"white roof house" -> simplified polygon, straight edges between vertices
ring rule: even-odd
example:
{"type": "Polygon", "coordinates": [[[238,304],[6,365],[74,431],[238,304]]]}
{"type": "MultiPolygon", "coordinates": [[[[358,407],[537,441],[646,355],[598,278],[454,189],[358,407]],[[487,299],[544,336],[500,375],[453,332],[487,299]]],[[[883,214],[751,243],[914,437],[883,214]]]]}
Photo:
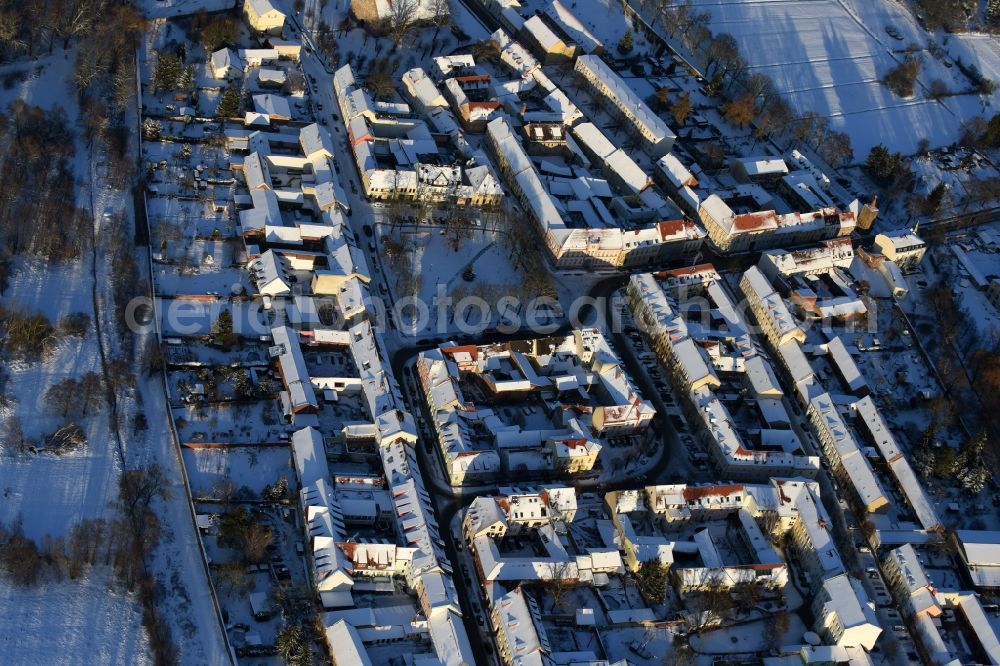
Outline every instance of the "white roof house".
{"type": "Polygon", "coordinates": [[[867,382],[844,343],[840,336],[834,336],[827,345],[827,349],[834,364],[847,387],[852,393],[856,393],[868,387],[867,382]]]}
{"type": "Polygon", "coordinates": [[[270,121],[288,121],[292,117],[290,105],[287,98],[282,96],[269,93],[252,95],[252,100],[256,113],[267,116],[270,121]]]}
{"type": "Polygon", "coordinates": [[[656,161],[656,167],[665,180],[672,185],[675,189],[680,190],[685,187],[697,187],[698,181],[688,168],[684,166],[676,156],[672,153],[668,153],[656,161]]]}
{"type": "Polygon", "coordinates": [[[473,666],[475,661],[470,641],[461,617],[453,611],[442,614],[436,614],[428,620],[428,627],[431,639],[437,658],[442,666],[473,666]]]}
{"type": "MultiPolygon", "coordinates": [[[[995,623],[988,618],[979,598],[978,594],[970,592],[943,592],[938,592],[937,597],[940,602],[960,611],[962,617],[970,629],[972,634],[991,664],[995,665],[1000,664],[1000,639],[995,628],[995,623]]],[[[952,662],[947,665],[952,666],[952,662]]]]}
{"type": "Polygon", "coordinates": [[[466,534],[472,538],[491,532],[497,534],[506,533],[508,526],[507,517],[494,498],[486,497],[476,497],[468,508],[464,519],[466,534]]]}
{"type": "Polygon", "coordinates": [[[735,159],[732,164],[734,172],[747,178],[752,181],[759,178],[778,177],[783,176],[788,174],[789,170],[783,159],[779,157],[772,157],[764,156],[762,157],[748,157],[735,159]]]}
{"type": "Polygon", "coordinates": [[[959,552],[976,587],[989,588],[1000,587],[1000,531],[958,530],[956,534],[960,545],[959,552]]]}
{"type": "Polygon", "coordinates": [[[518,586],[494,602],[492,612],[498,643],[501,647],[501,652],[510,654],[509,662],[521,666],[542,666],[545,662],[544,655],[551,651],[546,633],[540,623],[539,611],[534,601],[524,593],[522,587],[518,586]]]}
{"type": "Polygon", "coordinates": [[[924,487],[899,447],[891,430],[885,422],[870,396],[866,396],[853,404],[852,408],[858,417],[858,427],[876,447],[884,459],[916,516],[922,528],[929,531],[934,531],[940,528],[941,524],[933,503],[925,491],[924,487]]]}
{"type": "Polygon", "coordinates": [[[448,102],[435,84],[421,67],[411,69],[404,73],[401,79],[411,100],[413,100],[416,107],[425,113],[432,108],[448,108],[448,102]]]}
{"type": "MultiPolygon", "coordinates": [[[[877,235],[875,240],[877,245],[885,252],[888,250],[897,253],[902,253],[920,250],[926,246],[925,241],[918,236],[915,232],[909,229],[897,229],[899,230],[890,231],[877,235]]],[[[890,255],[889,259],[896,259],[890,255]]]]}
{"type": "Polygon", "coordinates": [[[286,326],[279,326],[271,329],[274,346],[269,350],[272,358],[277,358],[279,371],[288,394],[292,412],[318,408],[318,404],[302,354],[300,345],[298,332],[286,326]]]}
{"type": "Polygon", "coordinates": [[[846,573],[825,580],[813,604],[817,631],[829,634],[838,646],[859,646],[871,651],[880,635],[882,630],[870,601],[860,583],[852,579],[846,573]]]}
{"type": "Polygon", "coordinates": [[[258,152],[253,152],[244,160],[243,169],[243,173],[247,188],[252,191],[258,189],[272,189],[272,184],[270,171],[267,160],[262,158],[258,152]]]}
{"type": "Polygon", "coordinates": [[[573,13],[558,0],[554,0],[546,4],[544,11],[548,16],[582,48],[585,53],[598,53],[603,51],[603,44],[573,13]]]}
{"type": "Polygon", "coordinates": [[[314,486],[317,482],[329,480],[330,475],[326,457],[326,452],[321,433],[316,428],[307,427],[294,432],[291,439],[293,462],[300,487],[314,486]]]}
{"type": "Polygon", "coordinates": [[[609,173],[609,177],[613,178],[626,189],[629,194],[637,194],[648,188],[651,184],[650,176],[622,149],[618,149],[606,158],[604,164],[609,173]]]}
{"type": "Polygon", "coordinates": [[[216,51],[211,54],[210,63],[213,77],[217,79],[227,79],[231,76],[242,74],[243,68],[243,64],[240,59],[234,51],[227,46],[216,51]]]}
{"type": "Polygon", "coordinates": [[[275,87],[280,87],[286,82],[287,76],[284,70],[277,68],[266,68],[262,67],[257,70],[258,81],[262,86],[265,85],[275,87]]]}
{"type": "Polygon", "coordinates": [[[239,57],[247,67],[258,67],[265,63],[274,62],[279,61],[281,54],[277,49],[271,48],[253,48],[249,49],[242,49],[238,50],[239,57]]]}
{"type": "Polygon", "coordinates": [[[805,341],[805,333],[792,314],[786,302],[775,290],[765,275],[756,266],[752,266],[744,272],[740,285],[760,323],[764,327],[764,331],[773,344],[779,346],[790,340],[805,341]]]}
{"type": "Polygon", "coordinates": [[[928,578],[922,566],[916,551],[911,544],[906,544],[890,551],[887,556],[887,567],[890,571],[888,579],[898,585],[907,597],[904,606],[908,614],[939,616],[942,612],[938,601],[935,596],[934,586],[928,578]]]}
{"type": "Polygon", "coordinates": [[[334,666],[372,666],[372,662],[369,657],[357,629],[345,620],[341,619],[325,629],[325,635],[327,643],[333,657],[334,666]]]}
{"type": "Polygon", "coordinates": [[[250,271],[259,293],[266,296],[283,296],[291,293],[291,284],[288,278],[282,258],[275,251],[267,250],[250,264],[250,271]]]}
{"type": "Polygon", "coordinates": [[[599,160],[604,160],[618,149],[595,124],[588,122],[584,122],[576,125],[571,129],[578,142],[595,154],[599,160]]]}
{"type": "Polygon", "coordinates": [[[277,197],[272,189],[250,189],[250,196],[253,207],[239,212],[240,222],[243,233],[259,233],[264,231],[267,226],[281,226],[281,215],[277,197]]]}
{"type": "Polygon", "coordinates": [[[828,393],[824,393],[811,400],[808,410],[811,422],[816,430],[825,453],[835,469],[837,465],[841,466],[859,499],[869,512],[876,512],[889,505],[889,501],[881,484],[875,475],[866,457],[861,451],[855,438],[840,415],[834,402],[828,393]]]}

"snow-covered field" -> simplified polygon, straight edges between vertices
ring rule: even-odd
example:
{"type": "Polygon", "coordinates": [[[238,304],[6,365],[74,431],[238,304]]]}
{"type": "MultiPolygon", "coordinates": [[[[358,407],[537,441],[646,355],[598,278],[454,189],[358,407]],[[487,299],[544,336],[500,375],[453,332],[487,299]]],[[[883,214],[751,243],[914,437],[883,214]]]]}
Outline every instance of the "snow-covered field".
{"type": "Polygon", "coordinates": [[[926,138],[934,147],[946,145],[958,139],[962,120],[982,112],[978,96],[969,96],[972,105],[953,97],[943,104],[927,98],[927,88],[935,78],[944,81],[952,91],[963,91],[971,86],[957,68],[948,68],[922,49],[923,68],[918,89],[913,98],[900,99],[879,81],[903,58],[902,49],[911,44],[925,50],[929,37],[906,7],[891,0],[749,0],[742,2],[724,2],[720,0],[695,0],[694,6],[711,14],[710,28],[715,34],[729,32],[736,37],[752,70],[770,75],[798,112],[813,111],[830,119],[832,128],[850,134],[857,159],[862,159],[875,144],[882,143],[905,153],[914,153],[920,140],[926,138]],[[885,31],[894,28],[902,39],[896,40],[885,31]]]}
{"type": "Polygon", "coordinates": [[[0,581],[0,639],[0,662],[7,664],[60,664],[66,666],[101,664],[140,665],[153,663],[146,646],[146,638],[141,623],[141,612],[135,600],[117,591],[105,575],[94,572],[86,579],[43,583],[31,588],[12,587],[7,581],[0,581]]]}
{"type": "Polygon", "coordinates": [[[236,0],[142,0],[136,3],[139,9],[149,18],[164,18],[187,15],[203,11],[208,12],[219,11],[232,8],[236,5],[236,0]]]}
{"type": "MultiPolygon", "coordinates": [[[[167,593],[160,609],[169,622],[183,663],[226,663],[227,650],[215,612],[184,487],[179,456],[175,455],[166,414],[166,401],[158,376],[148,380],[140,375],[136,390],[121,391],[118,401],[119,420],[116,425],[103,401],[88,414],[73,419],[86,431],[88,446],[61,456],[6,451],[0,458],[0,522],[20,522],[26,535],[41,545],[46,535],[59,539],[82,518],[114,518],[113,504],[123,460],[129,469],[156,463],[164,469],[171,497],[155,506],[162,528],[162,539],[150,562],[153,575],[167,593]],[[134,416],[142,410],[149,427],[133,430],[134,416]]],[[[113,278],[118,267],[111,265],[106,245],[96,251],[96,266],[88,248],[77,261],[64,263],[17,260],[1,304],[43,314],[55,325],[69,313],[85,313],[92,323],[82,338],[58,336],[43,359],[31,362],[2,360],[10,378],[5,392],[14,400],[0,418],[17,415],[27,438],[37,441],[63,422],[44,398],[50,385],[91,372],[102,374],[101,346],[109,358],[124,357],[137,366],[137,355],[113,329],[113,278]],[[103,324],[100,339],[94,323],[98,320],[103,324]]],[[[0,583],[0,663],[141,664],[151,661],[139,606],[134,600],[115,591],[108,568],[100,564],[84,580],[57,582],[45,577],[36,587],[22,588],[0,583]]],[[[0,76],[10,76],[0,94],[0,107],[17,98],[50,109],[58,104],[66,111],[68,126],[76,128],[78,113],[71,83],[75,53],[56,49],[52,54],[32,62],[20,62],[0,68],[0,76]]],[[[101,159],[79,141],[73,163],[78,182],[78,204],[94,214],[96,238],[106,243],[113,231],[111,220],[122,214],[131,218],[132,203],[127,193],[103,187],[101,159]]],[[[147,270],[140,254],[140,277],[147,270]]]]}

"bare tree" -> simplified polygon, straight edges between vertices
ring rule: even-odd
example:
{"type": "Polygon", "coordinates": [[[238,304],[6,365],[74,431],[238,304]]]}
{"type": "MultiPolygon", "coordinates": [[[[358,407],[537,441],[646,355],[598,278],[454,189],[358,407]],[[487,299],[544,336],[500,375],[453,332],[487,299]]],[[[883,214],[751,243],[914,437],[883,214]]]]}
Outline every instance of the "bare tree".
{"type": "Polygon", "coordinates": [[[28,442],[23,431],[22,423],[19,417],[15,414],[7,418],[4,422],[2,431],[0,431],[0,443],[15,450],[19,453],[23,453],[28,447],[28,442]]]}
{"type": "Polygon", "coordinates": [[[159,465],[154,464],[148,467],[124,471],[119,480],[119,506],[124,517],[134,524],[142,523],[153,502],[156,498],[170,499],[171,494],[168,488],[167,479],[162,469],[159,465]]]}
{"type": "Polygon", "coordinates": [[[48,5],[50,9],[50,24],[54,35],[63,40],[63,48],[68,48],[71,38],[91,32],[103,17],[106,4],[106,0],[58,0],[48,5]]]}
{"type": "Polygon", "coordinates": [[[258,563],[263,561],[266,557],[267,549],[274,540],[274,535],[272,531],[259,523],[253,522],[245,531],[242,537],[244,555],[249,563],[258,563]]]}
{"type": "Polygon", "coordinates": [[[430,8],[431,20],[436,28],[434,38],[436,39],[438,30],[443,27],[447,26],[451,21],[451,15],[450,0],[431,0],[429,10],[430,8]]]}
{"type": "Polygon", "coordinates": [[[419,5],[418,0],[395,0],[390,6],[390,11],[388,19],[390,36],[391,36],[397,48],[403,46],[406,40],[414,28],[415,24],[416,13],[419,5]]]}
{"type": "Polygon", "coordinates": [[[552,599],[554,608],[562,609],[566,594],[573,585],[573,580],[569,579],[570,568],[570,560],[554,562],[552,568],[552,579],[547,591],[552,599]]]}
{"type": "Polygon", "coordinates": [[[79,414],[81,406],[79,400],[79,385],[77,381],[71,378],[67,378],[51,386],[46,393],[46,402],[51,410],[64,418],[73,414],[79,414]]]}

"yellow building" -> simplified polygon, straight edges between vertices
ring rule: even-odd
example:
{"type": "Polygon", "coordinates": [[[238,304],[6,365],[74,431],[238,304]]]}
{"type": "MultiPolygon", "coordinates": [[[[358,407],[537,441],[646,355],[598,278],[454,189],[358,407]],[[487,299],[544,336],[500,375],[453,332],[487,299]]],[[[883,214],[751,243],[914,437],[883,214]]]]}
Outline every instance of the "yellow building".
{"type": "Polygon", "coordinates": [[[280,33],[284,25],[285,15],[273,5],[270,0],[244,0],[244,13],[250,27],[259,32],[280,33]]]}

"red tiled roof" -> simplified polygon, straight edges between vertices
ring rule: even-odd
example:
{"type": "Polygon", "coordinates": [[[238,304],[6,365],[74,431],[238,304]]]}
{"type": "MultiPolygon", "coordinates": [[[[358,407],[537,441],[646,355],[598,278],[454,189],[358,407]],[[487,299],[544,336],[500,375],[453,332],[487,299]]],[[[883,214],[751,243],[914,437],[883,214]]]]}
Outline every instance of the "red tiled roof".
{"type": "Polygon", "coordinates": [[[691,275],[703,272],[715,270],[714,265],[710,263],[704,263],[693,266],[664,271],[655,273],[655,277],[659,279],[664,279],[674,277],[680,277],[686,275],[691,275]]]}
{"type": "Polygon", "coordinates": [[[741,485],[719,485],[717,486],[691,487],[685,487],[683,493],[685,500],[689,501],[693,499],[697,499],[703,497],[717,495],[728,495],[735,492],[742,492],[744,487],[741,485]]]}
{"type": "Polygon", "coordinates": [[[734,229],[740,231],[747,231],[757,229],[772,221],[777,222],[777,217],[774,211],[763,211],[759,212],[743,214],[735,216],[734,221],[734,229]]]}
{"type": "Polygon", "coordinates": [[[690,223],[685,220],[665,220],[656,224],[661,237],[664,238],[679,233],[689,227],[690,223]]]}
{"type": "Polygon", "coordinates": [[[477,355],[478,349],[476,345],[456,345],[458,346],[442,347],[441,349],[442,353],[451,356],[463,352],[467,352],[475,357],[477,355]]]}

